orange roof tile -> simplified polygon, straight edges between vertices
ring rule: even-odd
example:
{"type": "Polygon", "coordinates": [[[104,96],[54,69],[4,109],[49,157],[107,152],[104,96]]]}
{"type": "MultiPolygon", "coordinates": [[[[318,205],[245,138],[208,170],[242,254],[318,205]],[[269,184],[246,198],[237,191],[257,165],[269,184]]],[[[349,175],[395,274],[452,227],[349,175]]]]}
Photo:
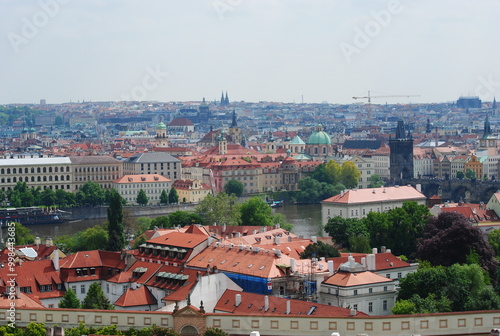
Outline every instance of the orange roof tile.
{"type": "Polygon", "coordinates": [[[179,232],[173,232],[154,238],[146,242],[149,244],[156,244],[188,248],[194,248],[208,239],[207,235],[201,234],[195,234],[179,232]]]}
{"type": "Polygon", "coordinates": [[[394,281],[381,275],[369,271],[354,273],[343,271],[339,271],[334,274],[322,283],[344,287],[356,286],[377,283],[390,282],[394,281]]]}
{"type": "MultiPolygon", "coordinates": [[[[239,315],[262,315],[285,316],[289,315],[296,316],[302,316],[306,317],[309,315],[316,317],[349,317],[351,313],[350,309],[325,305],[316,303],[297,300],[291,300],[272,296],[268,296],[269,308],[266,312],[264,307],[265,303],[265,296],[263,295],[245,292],[240,292],[233,290],[226,290],[217,303],[214,309],[215,312],[220,312],[231,313],[239,315]],[[241,295],[241,303],[237,307],[235,304],[237,294],[241,295]],[[287,301],[290,301],[290,312],[286,315],[287,301]]],[[[366,314],[358,311],[355,316],[367,316],[366,314]]]]}
{"type": "Polygon", "coordinates": [[[348,203],[346,204],[364,203],[379,202],[395,200],[425,200],[425,196],[414,188],[410,186],[400,186],[398,187],[389,187],[373,188],[350,190],[344,193],[339,194],[322,201],[322,203],[348,203]]]}
{"type": "Polygon", "coordinates": [[[156,305],[157,301],[146,286],[141,286],[135,289],[130,288],[126,290],[126,292],[113,304],[120,307],[128,307],[148,305],[156,305]]]}

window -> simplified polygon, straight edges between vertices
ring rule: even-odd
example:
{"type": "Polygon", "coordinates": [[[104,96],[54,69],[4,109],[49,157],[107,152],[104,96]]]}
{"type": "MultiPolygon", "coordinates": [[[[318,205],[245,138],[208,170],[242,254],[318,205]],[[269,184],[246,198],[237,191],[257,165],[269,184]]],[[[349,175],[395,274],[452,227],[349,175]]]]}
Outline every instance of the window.
{"type": "Polygon", "coordinates": [[[110,290],[108,282],[106,285],[106,293],[109,293],[109,288],[110,290]]]}
{"type": "Polygon", "coordinates": [[[369,312],[373,312],[373,304],[374,303],[370,302],[368,304],[368,310],[369,312]]]}
{"type": "Polygon", "coordinates": [[[358,310],[358,304],[354,304],[353,307],[354,310],[358,310]]]}
{"type": "Polygon", "coordinates": [[[390,274],[386,274],[386,278],[390,278],[389,279],[391,278],[390,274]]]}
{"type": "Polygon", "coordinates": [[[383,300],[383,310],[386,311],[387,309],[387,300],[383,300]]]}
{"type": "Polygon", "coordinates": [[[384,286],[384,292],[387,292],[388,291],[388,287],[386,286],[384,286]]]}
{"type": "Polygon", "coordinates": [[[402,274],[400,271],[397,275],[398,279],[401,279],[402,275],[402,274]]]}
{"type": "Polygon", "coordinates": [[[373,293],[373,288],[369,288],[369,292],[370,294],[373,293]]]}
{"type": "Polygon", "coordinates": [[[71,286],[72,291],[75,293],[77,292],[77,286],[71,286]]]}
{"type": "Polygon", "coordinates": [[[52,291],[52,285],[41,285],[40,288],[40,292],[48,292],[52,291]]]}
{"type": "Polygon", "coordinates": [[[123,288],[123,292],[124,294],[127,290],[128,286],[126,285],[124,285],[123,288]]]}
{"type": "Polygon", "coordinates": [[[356,290],[358,289],[354,290],[354,294],[352,295],[358,295],[358,290],[356,290]]]}
{"type": "Polygon", "coordinates": [[[85,285],[81,285],[81,289],[80,290],[82,294],[86,294],[84,293],[86,292],[85,285]]]}

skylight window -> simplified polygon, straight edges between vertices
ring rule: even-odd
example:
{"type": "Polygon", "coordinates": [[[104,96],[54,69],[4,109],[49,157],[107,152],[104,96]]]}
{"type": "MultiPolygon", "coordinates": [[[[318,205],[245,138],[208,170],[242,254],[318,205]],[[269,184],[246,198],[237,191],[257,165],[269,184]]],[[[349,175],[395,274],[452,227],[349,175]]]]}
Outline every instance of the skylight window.
{"type": "Polygon", "coordinates": [[[258,269],[261,270],[265,268],[265,266],[262,266],[258,269]]]}
{"type": "Polygon", "coordinates": [[[250,268],[254,265],[252,264],[251,264],[247,267],[250,268]]]}

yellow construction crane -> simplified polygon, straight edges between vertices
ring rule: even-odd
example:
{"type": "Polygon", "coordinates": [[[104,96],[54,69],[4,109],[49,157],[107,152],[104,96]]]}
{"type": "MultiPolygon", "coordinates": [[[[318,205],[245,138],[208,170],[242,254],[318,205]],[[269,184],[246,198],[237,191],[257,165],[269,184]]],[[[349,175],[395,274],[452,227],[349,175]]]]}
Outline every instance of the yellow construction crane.
{"type": "Polygon", "coordinates": [[[371,117],[371,99],[374,98],[387,98],[410,97],[420,97],[420,95],[387,95],[373,96],[369,93],[371,92],[369,90],[367,96],[355,96],[351,98],[356,100],[359,99],[367,99],[368,104],[370,104],[370,106],[368,108],[368,113],[367,118],[370,119],[371,117]]]}

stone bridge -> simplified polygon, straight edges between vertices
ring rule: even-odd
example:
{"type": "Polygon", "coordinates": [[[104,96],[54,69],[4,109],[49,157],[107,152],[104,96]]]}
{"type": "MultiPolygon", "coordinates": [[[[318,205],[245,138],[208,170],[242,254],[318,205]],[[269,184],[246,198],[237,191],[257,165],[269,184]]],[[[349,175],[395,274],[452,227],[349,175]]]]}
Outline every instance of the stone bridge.
{"type": "Polygon", "coordinates": [[[420,183],[422,193],[428,197],[435,195],[437,195],[441,197],[443,201],[452,201],[457,202],[461,200],[465,202],[476,203],[482,202],[487,203],[491,196],[500,189],[500,181],[482,180],[456,179],[405,179],[393,184],[408,185],[410,184],[415,187],[420,183]]]}

